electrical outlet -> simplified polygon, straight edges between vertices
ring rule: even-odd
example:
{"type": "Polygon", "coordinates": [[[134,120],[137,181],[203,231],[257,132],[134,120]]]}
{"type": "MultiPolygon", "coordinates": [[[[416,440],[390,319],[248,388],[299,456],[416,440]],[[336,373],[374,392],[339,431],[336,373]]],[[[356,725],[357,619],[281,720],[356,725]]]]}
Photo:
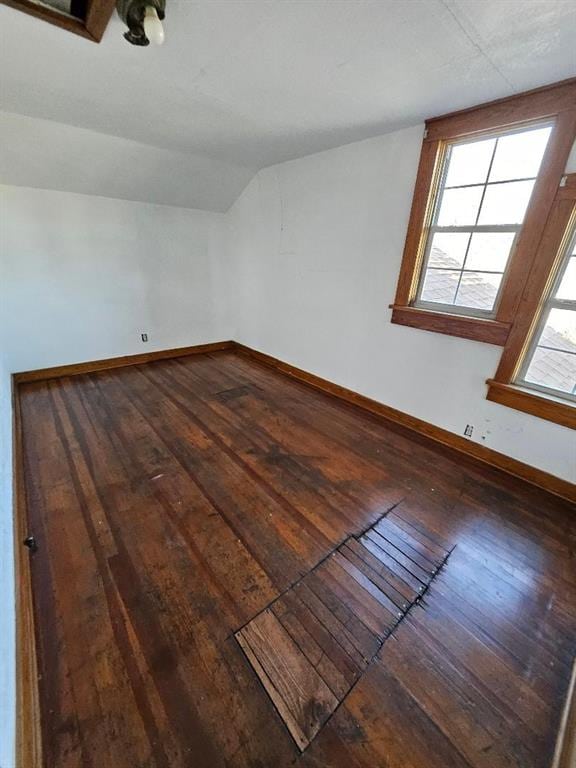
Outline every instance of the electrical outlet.
{"type": "Polygon", "coordinates": [[[465,429],[464,431],[464,435],[468,437],[471,437],[473,432],[473,426],[468,424],[467,424],[465,429]]]}
{"type": "Polygon", "coordinates": [[[146,333],[142,333],[141,336],[142,342],[148,342],[148,334],[146,333]]]}

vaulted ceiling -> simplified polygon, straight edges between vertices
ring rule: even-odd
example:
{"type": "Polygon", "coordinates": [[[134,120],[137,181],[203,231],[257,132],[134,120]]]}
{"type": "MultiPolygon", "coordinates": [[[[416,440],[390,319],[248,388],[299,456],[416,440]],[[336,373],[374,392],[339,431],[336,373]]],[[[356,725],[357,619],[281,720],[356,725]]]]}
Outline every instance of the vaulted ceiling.
{"type": "Polygon", "coordinates": [[[576,16],[572,0],[203,0],[167,0],[164,47],[133,48],[122,38],[124,27],[115,13],[99,45],[0,5],[0,77],[2,108],[7,113],[0,122],[0,174],[4,182],[225,211],[254,173],[264,166],[418,123],[425,118],[569,77],[576,73],[576,16]]]}

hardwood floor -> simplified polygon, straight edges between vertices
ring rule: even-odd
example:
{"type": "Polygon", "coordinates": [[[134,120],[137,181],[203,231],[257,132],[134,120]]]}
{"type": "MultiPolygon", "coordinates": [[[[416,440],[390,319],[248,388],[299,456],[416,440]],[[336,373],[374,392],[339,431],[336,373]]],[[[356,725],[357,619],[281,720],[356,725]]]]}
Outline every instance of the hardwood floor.
{"type": "Polygon", "coordinates": [[[45,768],[208,768],[224,766],[366,768],[539,768],[549,765],[576,648],[576,516],[569,504],[489,468],[481,468],[406,431],[346,405],[229,351],[19,386],[29,529],[36,537],[39,550],[31,555],[38,648],[45,768]],[[308,746],[301,753],[234,635],[348,538],[371,526],[391,507],[400,518],[455,547],[421,604],[412,608],[308,746]]]}
{"type": "Polygon", "coordinates": [[[237,632],[235,636],[299,748],[304,751],[352,689],[409,612],[422,601],[430,585],[445,564],[450,553],[420,527],[416,528],[392,510],[365,531],[347,539],[301,579],[237,632]]]}

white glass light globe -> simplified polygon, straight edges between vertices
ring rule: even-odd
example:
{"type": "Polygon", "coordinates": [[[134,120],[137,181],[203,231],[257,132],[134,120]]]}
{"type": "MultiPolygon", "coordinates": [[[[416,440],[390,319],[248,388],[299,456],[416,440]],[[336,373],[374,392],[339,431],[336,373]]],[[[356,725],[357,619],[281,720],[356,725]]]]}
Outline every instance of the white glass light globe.
{"type": "Polygon", "coordinates": [[[146,7],[144,21],[144,30],[147,38],[153,43],[160,46],[164,41],[165,37],[164,29],[161,21],[158,16],[156,8],[150,5],[146,7]]]}

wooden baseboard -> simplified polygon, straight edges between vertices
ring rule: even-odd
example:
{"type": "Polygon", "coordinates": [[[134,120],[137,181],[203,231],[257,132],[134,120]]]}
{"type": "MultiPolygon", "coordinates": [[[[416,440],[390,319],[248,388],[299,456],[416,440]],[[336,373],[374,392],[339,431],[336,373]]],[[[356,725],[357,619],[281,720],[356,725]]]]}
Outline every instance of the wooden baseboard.
{"type": "Polygon", "coordinates": [[[447,448],[454,450],[488,466],[498,469],[572,502],[576,502],[576,485],[479,444],[398,410],[289,364],[267,354],[258,351],[239,343],[235,343],[233,348],[255,360],[340,399],[409,429],[447,448]]]}
{"type": "Polygon", "coordinates": [[[42,765],[42,744],[34,616],[29,553],[21,544],[28,534],[22,446],[21,411],[16,383],[13,378],[12,385],[13,430],[13,519],[15,578],[16,624],[16,763],[19,768],[34,768],[42,765]]]}
{"type": "Polygon", "coordinates": [[[66,376],[70,376],[135,365],[142,364],[164,359],[174,358],[235,348],[236,342],[229,340],[223,341],[138,354],[125,356],[58,366],[28,371],[13,373],[13,381],[17,384],[34,381],[39,381],[66,376]]]}

